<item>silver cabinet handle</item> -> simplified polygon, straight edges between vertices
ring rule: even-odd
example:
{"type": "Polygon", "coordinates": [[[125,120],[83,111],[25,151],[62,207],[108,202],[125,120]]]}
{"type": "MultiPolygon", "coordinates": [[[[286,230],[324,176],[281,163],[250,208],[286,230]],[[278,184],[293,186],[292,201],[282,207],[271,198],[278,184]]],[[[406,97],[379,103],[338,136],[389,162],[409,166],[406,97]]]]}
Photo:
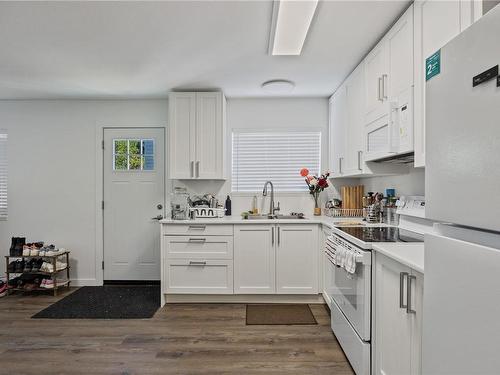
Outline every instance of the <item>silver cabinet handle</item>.
{"type": "Polygon", "coordinates": [[[339,174],[342,174],[342,163],[343,157],[339,157],[339,174]]]}
{"type": "Polygon", "coordinates": [[[383,99],[387,99],[388,98],[387,91],[387,80],[388,76],[387,74],[383,74],[382,77],[382,97],[383,99]]]}
{"type": "Polygon", "coordinates": [[[382,77],[378,77],[378,90],[377,94],[378,98],[379,101],[383,101],[382,92],[382,77]]]}
{"type": "Polygon", "coordinates": [[[272,246],[274,246],[274,227],[272,227],[272,246]]]}
{"type": "Polygon", "coordinates": [[[361,159],[362,151],[358,151],[358,168],[361,172],[362,168],[361,163],[361,159]]]}
{"type": "MultiPolygon", "coordinates": [[[[400,299],[400,308],[407,308],[407,305],[404,304],[404,278],[407,277],[408,279],[409,275],[407,272],[400,272],[400,299]]],[[[408,286],[408,282],[407,280],[407,284],[408,286]]]]}
{"type": "Polygon", "coordinates": [[[206,242],[206,238],[189,238],[188,242],[197,242],[202,243],[206,242]]]}
{"type": "Polygon", "coordinates": [[[278,239],[277,237],[278,245],[279,247],[280,245],[280,227],[277,227],[277,231],[278,239]]]}
{"type": "Polygon", "coordinates": [[[406,310],[408,314],[416,314],[416,310],[413,310],[411,304],[412,294],[411,290],[412,280],[415,280],[416,282],[416,276],[412,275],[409,275],[408,277],[407,288],[407,310],[406,310]]]}
{"type": "Polygon", "coordinates": [[[190,261],[189,264],[189,266],[204,266],[206,265],[206,261],[190,261]]]}
{"type": "Polygon", "coordinates": [[[190,177],[194,177],[194,161],[191,161],[190,164],[190,177]]]}
{"type": "Polygon", "coordinates": [[[189,225],[188,229],[191,230],[204,230],[206,229],[206,225],[189,225]]]}
{"type": "Polygon", "coordinates": [[[200,170],[200,161],[197,161],[196,164],[196,177],[199,178],[200,170]]]}

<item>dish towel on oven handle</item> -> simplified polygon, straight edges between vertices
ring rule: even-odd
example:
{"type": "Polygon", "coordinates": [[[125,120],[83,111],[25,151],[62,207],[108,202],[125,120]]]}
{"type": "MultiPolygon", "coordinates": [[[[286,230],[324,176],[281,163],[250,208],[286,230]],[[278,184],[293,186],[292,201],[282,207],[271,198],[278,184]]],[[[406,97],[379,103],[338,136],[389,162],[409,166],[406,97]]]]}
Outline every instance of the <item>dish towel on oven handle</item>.
{"type": "Polygon", "coordinates": [[[337,246],[334,241],[332,233],[327,239],[326,244],[326,248],[334,255],[332,260],[335,265],[344,269],[348,274],[354,275],[356,271],[356,261],[357,255],[355,251],[347,249],[341,246],[337,246]]]}

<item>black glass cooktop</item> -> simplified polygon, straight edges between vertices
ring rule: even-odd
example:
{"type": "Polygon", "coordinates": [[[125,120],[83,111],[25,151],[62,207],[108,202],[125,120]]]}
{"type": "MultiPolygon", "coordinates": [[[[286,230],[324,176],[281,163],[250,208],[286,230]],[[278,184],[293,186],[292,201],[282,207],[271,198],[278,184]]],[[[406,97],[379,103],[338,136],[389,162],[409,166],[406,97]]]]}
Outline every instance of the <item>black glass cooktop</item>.
{"type": "Polygon", "coordinates": [[[394,227],[378,227],[356,226],[351,226],[349,227],[339,227],[337,228],[351,235],[364,242],[423,242],[423,236],[417,233],[394,227]]]}

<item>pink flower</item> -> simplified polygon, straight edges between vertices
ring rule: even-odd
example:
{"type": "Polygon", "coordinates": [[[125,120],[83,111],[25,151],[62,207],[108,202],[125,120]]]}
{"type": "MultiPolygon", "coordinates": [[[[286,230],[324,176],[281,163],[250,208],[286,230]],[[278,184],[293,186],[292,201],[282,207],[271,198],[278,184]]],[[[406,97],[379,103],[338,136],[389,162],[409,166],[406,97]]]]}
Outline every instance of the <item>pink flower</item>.
{"type": "Polygon", "coordinates": [[[308,176],[309,172],[310,171],[306,168],[304,168],[300,170],[300,174],[303,178],[304,177],[308,176]]]}

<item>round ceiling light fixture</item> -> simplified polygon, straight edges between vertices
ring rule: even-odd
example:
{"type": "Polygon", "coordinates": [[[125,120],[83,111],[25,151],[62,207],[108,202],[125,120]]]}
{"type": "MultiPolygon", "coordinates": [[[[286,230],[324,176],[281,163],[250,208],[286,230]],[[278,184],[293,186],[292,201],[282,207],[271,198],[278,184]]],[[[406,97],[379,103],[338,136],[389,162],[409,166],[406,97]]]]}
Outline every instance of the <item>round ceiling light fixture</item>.
{"type": "Polygon", "coordinates": [[[295,83],[291,81],[282,79],[274,79],[276,80],[271,80],[264,82],[261,86],[265,92],[276,95],[279,94],[286,94],[290,93],[294,90],[295,86],[295,83]]]}

